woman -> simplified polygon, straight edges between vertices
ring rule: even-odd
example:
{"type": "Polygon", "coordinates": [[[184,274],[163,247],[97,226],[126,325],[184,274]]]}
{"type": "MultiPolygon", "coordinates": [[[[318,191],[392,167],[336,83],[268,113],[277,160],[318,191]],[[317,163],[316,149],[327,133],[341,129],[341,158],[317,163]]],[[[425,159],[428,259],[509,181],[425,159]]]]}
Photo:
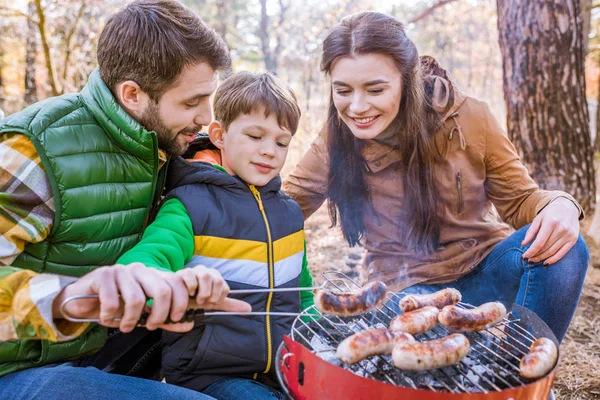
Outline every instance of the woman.
{"type": "Polygon", "coordinates": [[[365,263],[369,280],[381,280],[395,290],[437,290],[444,287],[455,287],[462,292],[464,301],[475,304],[498,300],[508,304],[517,303],[534,311],[549,325],[560,341],[564,337],[580,296],[589,258],[586,246],[579,234],[580,205],[565,192],[540,190],[530,177],[511,143],[485,104],[462,93],[452,82],[447,73],[430,57],[419,58],[415,45],[407,38],[402,24],[381,13],[367,12],[347,17],[329,33],[323,44],[322,70],[331,78],[331,95],[327,122],[322,132],[286,182],[284,188],[301,206],[306,219],[327,199],[333,224],[339,223],[350,246],[364,242],[367,252],[365,263]]]}

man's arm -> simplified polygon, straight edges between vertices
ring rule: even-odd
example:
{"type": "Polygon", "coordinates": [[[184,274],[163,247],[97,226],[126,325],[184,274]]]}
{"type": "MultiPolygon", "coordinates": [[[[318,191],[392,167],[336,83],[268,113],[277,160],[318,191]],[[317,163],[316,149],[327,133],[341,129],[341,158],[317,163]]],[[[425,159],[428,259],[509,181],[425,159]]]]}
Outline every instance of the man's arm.
{"type": "Polygon", "coordinates": [[[65,287],[77,279],[47,274],[38,274],[32,271],[11,267],[2,267],[0,271],[0,341],[23,339],[44,339],[54,341],[68,341],[83,333],[89,324],[85,323],[74,323],[64,320],[53,320],[52,305],[54,297],[65,287]]]}
{"type": "Polygon", "coordinates": [[[67,341],[83,333],[89,324],[74,323],[63,320],[54,320],[52,312],[53,298],[75,279],[46,274],[37,274],[31,271],[8,267],[23,250],[27,243],[37,243],[45,240],[52,226],[55,212],[51,187],[45,171],[33,144],[25,135],[13,133],[7,133],[0,136],[0,340],[30,339],[35,338],[56,341],[67,341]]]}
{"type": "Polygon", "coordinates": [[[55,209],[52,191],[48,178],[38,155],[32,142],[25,135],[8,133],[0,136],[0,265],[10,265],[13,261],[23,250],[27,243],[37,243],[45,240],[53,224],[55,209]]]}

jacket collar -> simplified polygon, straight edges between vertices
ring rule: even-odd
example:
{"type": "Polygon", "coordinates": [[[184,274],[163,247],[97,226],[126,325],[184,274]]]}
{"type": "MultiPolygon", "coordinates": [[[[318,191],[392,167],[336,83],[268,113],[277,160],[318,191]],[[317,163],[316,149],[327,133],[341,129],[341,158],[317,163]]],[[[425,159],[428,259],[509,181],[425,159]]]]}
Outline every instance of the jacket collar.
{"type": "Polygon", "coordinates": [[[128,114],[118,103],[110,90],[103,81],[100,75],[98,67],[91,74],[86,85],[81,92],[81,97],[85,105],[92,113],[97,122],[116,143],[130,153],[148,162],[154,162],[155,150],[157,148],[156,139],[156,133],[148,131],[128,114]]]}
{"type": "MultiPolygon", "coordinates": [[[[215,165],[202,161],[197,161],[190,162],[181,157],[173,157],[169,167],[166,188],[167,191],[172,190],[178,187],[193,184],[208,184],[222,187],[230,191],[237,192],[249,192],[250,190],[247,183],[237,176],[232,176],[225,172],[221,166],[216,164],[215,165]]],[[[261,196],[267,197],[278,192],[281,188],[281,177],[278,175],[265,185],[260,187],[256,187],[261,196]]]]}

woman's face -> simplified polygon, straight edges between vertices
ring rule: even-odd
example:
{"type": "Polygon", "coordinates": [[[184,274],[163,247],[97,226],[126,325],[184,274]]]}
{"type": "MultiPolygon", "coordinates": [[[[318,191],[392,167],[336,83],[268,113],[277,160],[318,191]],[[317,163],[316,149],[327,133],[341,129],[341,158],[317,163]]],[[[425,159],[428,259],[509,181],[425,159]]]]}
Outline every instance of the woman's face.
{"type": "Polygon", "coordinates": [[[392,123],[398,112],[401,100],[402,84],[401,74],[390,56],[372,53],[353,57],[343,57],[338,59],[332,64],[331,75],[333,94],[333,101],[340,117],[358,139],[374,139],[380,134],[392,123]]]}

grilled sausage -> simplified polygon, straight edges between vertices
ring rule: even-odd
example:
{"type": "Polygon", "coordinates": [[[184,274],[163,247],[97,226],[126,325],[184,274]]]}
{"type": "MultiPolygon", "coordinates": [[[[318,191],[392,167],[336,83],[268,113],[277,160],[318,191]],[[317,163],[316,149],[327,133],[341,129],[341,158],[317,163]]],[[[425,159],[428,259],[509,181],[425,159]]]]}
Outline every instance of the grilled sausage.
{"type": "Polygon", "coordinates": [[[499,302],[489,302],[472,309],[463,309],[456,306],[445,306],[438,315],[438,319],[440,323],[447,328],[457,331],[469,332],[482,330],[495,324],[501,320],[507,312],[505,306],[499,302]]]}
{"type": "Polygon", "coordinates": [[[392,353],[392,359],[395,366],[400,369],[405,370],[418,371],[439,368],[455,364],[464,358],[470,349],[470,344],[467,338],[461,334],[453,334],[442,338],[425,342],[407,343],[400,343],[395,346],[392,353]]]}
{"type": "Polygon", "coordinates": [[[314,297],[315,307],[323,313],[342,316],[349,316],[358,315],[369,311],[379,305],[384,298],[387,292],[387,287],[383,282],[375,281],[364,286],[359,292],[351,294],[337,294],[324,290],[317,290],[314,297]]]}
{"type": "Polygon", "coordinates": [[[434,293],[422,295],[408,295],[400,300],[399,305],[403,312],[407,312],[428,306],[433,306],[441,309],[446,306],[458,303],[462,298],[461,294],[458,290],[451,288],[448,288],[441,290],[434,293]]]}
{"type": "Polygon", "coordinates": [[[390,325],[390,329],[405,332],[413,335],[426,332],[435,327],[438,321],[438,315],[439,311],[438,308],[432,306],[428,306],[410,312],[404,313],[392,319],[390,325]]]}
{"type": "Polygon", "coordinates": [[[531,345],[529,353],[522,358],[520,364],[520,375],[529,379],[539,378],[546,375],[555,365],[558,355],[558,351],[554,342],[546,338],[539,338],[531,345]]]}
{"type": "Polygon", "coordinates": [[[408,343],[414,343],[415,339],[409,334],[403,332],[380,328],[363,331],[350,336],[342,341],[339,345],[336,352],[337,358],[346,364],[353,364],[362,360],[370,356],[384,354],[391,354],[393,349],[396,344],[405,342],[408,343]]]}

